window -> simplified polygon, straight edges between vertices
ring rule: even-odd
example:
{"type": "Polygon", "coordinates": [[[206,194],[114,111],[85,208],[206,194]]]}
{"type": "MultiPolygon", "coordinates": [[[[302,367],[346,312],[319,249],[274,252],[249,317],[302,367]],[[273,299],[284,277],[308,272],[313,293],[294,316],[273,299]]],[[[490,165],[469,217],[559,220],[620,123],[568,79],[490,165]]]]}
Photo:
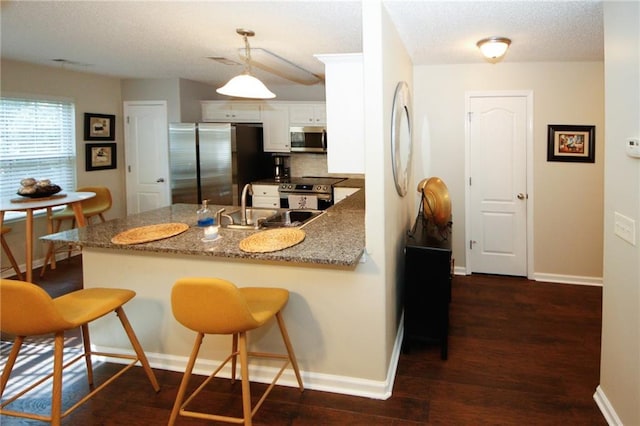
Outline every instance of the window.
{"type": "MultiPolygon", "coordinates": [[[[0,195],[3,199],[15,197],[22,178],[32,177],[36,179],[50,179],[52,183],[59,185],[64,190],[74,190],[76,183],[75,107],[71,101],[10,98],[2,97],[0,103],[0,195]]],[[[19,214],[7,213],[5,219],[19,216],[19,214]]]]}

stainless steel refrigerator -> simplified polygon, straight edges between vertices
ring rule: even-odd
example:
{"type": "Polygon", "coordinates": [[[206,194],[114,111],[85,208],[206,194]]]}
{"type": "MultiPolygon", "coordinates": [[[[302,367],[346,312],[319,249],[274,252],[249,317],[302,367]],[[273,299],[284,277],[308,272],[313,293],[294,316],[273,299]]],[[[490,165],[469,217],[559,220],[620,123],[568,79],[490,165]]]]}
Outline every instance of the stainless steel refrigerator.
{"type": "Polygon", "coordinates": [[[270,155],[263,153],[262,127],[258,124],[199,123],[171,123],[169,127],[170,171],[172,202],[177,203],[201,204],[204,199],[208,199],[210,204],[229,205],[238,205],[240,194],[244,185],[249,182],[271,177],[272,171],[270,155]]]}

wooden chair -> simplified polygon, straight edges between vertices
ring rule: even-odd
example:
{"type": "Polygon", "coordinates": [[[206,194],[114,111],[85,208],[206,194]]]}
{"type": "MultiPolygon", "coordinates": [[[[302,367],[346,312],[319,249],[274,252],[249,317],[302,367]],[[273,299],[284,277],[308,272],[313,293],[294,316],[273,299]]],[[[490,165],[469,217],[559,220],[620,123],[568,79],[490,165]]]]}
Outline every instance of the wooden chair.
{"type": "Polygon", "coordinates": [[[5,239],[5,234],[11,232],[11,228],[3,226],[1,229],[0,240],[1,245],[10,263],[11,267],[2,267],[1,270],[3,272],[8,269],[13,268],[19,280],[23,280],[22,274],[18,265],[5,239]]]}
{"type": "Polygon", "coordinates": [[[62,419],[140,361],[156,393],[160,388],[143,350],[125,314],[122,306],[136,295],[134,291],[122,289],[92,288],[75,291],[53,299],[40,286],[22,281],[2,279],[0,283],[0,327],[1,331],[15,336],[14,343],[7,359],[5,368],[0,379],[0,398],[4,392],[12,370],[25,338],[29,336],[54,333],[54,356],[52,373],[27,385],[13,396],[0,404],[0,414],[50,422],[55,426],[59,425],[62,419]],[[130,355],[91,352],[88,323],[114,311],[118,316],[136,354],[130,355]],[[85,359],[89,384],[93,390],[66,411],[62,412],[62,386],[63,370],[83,358],[85,359]],[[6,409],[4,408],[47,380],[53,376],[51,411],[49,416],[6,409]],[[128,359],[130,362],[97,387],[93,389],[93,372],[91,355],[96,355],[128,359]],[[81,326],[84,351],[63,365],[64,332],[81,326]]]}
{"type": "MultiPolygon", "coordinates": [[[[106,187],[100,186],[89,186],[85,187],[80,187],[75,190],[78,192],[95,192],[96,196],[81,202],[83,213],[89,224],[93,217],[97,217],[104,223],[106,220],[103,214],[112,207],[112,198],[110,190],[106,187]]],[[[69,206],[67,206],[62,210],[54,213],[47,219],[53,222],[52,231],[54,233],[60,232],[63,222],[67,221],[71,221],[70,230],[76,227],[74,210],[69,206]]],[[[73,245],[66,245],[56,249],[54,243],[50,242],[41,271],[40,276],[43,277],[46,270],[47,265],[51,264],[52,269],[55,269],[55,253],[62,251],[67,251],[67,257],[69,258],[73,249],[73,245]]]]}
{"type": "Polygon", "coordinates": [[[239,288],[229,281],[217,278],[182,278],[175,283],[171,295],[172,310],[175,317],[181,324],[198,333],[170,416],[169,425],[174,425],[178,415],[203,419],[248,425],[252,425],[252,418],[260,407],[287,366],[291,364],[295,373],[300,391],[304,389],[296,358],[281,314],[288,301],[289,293],[286,289],[249,287],[239,288]],[[240,360],[242,387],[243,417],[232,417],[207,413],[189,411],[185,408],[231,359],[231,381],[236,381],[236,362],[239,354],[240,360]],[[232,335],[232,352],[209,377],[185,400],[186,390],[205,334],[215,334],[232,335]],[[252,410],[248,366],[249,356],[284,360],[283,365],[256,405],[252,410]],[[287,351],[287,355],[281,354],[247,352],[247,331],[264,326],[272,317],[276,318],[287,351]]]}

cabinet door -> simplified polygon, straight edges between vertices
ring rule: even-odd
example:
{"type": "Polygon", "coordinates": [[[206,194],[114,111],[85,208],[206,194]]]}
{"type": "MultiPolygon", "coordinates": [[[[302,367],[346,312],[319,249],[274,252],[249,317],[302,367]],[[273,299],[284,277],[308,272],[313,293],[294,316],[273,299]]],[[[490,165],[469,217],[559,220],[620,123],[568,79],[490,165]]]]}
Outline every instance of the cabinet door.
{"type": "Polygon", "coordinates": [[[263,124],[263,143],[265,152],[290,152],[289,122],[289,110],[287,106],[279,106],[271,104],[265,107],[262,112],[263,124]]]}
{"type": "Polygon", "coordinates": [[[290,124],[295,125],[326,125],[326,109],[324,103],[320,103],[316,104],[303,104],[290,106],[290,124]]]}
{"type": "Polygon", "coordinates": [[[259,208],[280,208],[280,197],[264,196],[258,196],[254,195],[252,198],[252,206],[259,208]]]}
{"type": "Polygon", "coordinates": [[[261,122],[261,113],[259,104],[241,103],[236,103],[232,105],[232,116],[234,121],[245,122],[261,122]]]}
{"type": "Polygon", "coordinates": [[[202,114],[202,120],[206,122],[223,121],[229,121],[231,115],[231,111],[226,102],[201,102],[202,114]]]}
{"type": "Polygon", "coordinates": [[[279,185],[257,184],[252,184],[252,189],[254,196],[273,197],[279,197],[279,185]]]}
{"type": "Polygon", "coordinates": [[[202,115],[203,122],[261,122],[260,105],[257,103],[249,103],[222,101],[201,101],[202,115]]]}

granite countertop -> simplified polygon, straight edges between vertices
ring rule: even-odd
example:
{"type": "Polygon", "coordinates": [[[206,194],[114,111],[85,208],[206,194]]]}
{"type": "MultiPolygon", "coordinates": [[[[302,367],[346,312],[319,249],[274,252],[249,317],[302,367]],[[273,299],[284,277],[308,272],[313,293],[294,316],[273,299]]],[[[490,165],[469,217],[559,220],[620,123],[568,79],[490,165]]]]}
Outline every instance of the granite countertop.
{"type": "Polygon", "coordinates": [[[365,179],[359,178],[348,178],[343,181],[339,182],[338,183],[333,186],[335,187],[358,188],[364,188],[365,186],[365,179]]]}
{"type": "MultiPolygon", "coordinates": [[[[209,256],[270,261],[355,267],[359,261],[365,246],[364,207],[364,191],[360,191],[326,210],[323,214],[309,222],[302,227],[306,235],[302,242],[290,248],[269,253],[247,253],[239,250],[239,241],[258,231],[220,228],[220,238],[212,242],[202,242],[203,230],[195,225],[197,205],[185,204],[178,204],[126,217],[42,237],[43,240],[75,243],[88,247],[186,255],[209,256]],[[111,238],[121,232],[135,227],[180,221],[189,225],[189,230],[170,238],[146,243],[131,245],[119,245],[111,243],[111,238]]],[[[225,208],[229,212],[237,210],[238,206],[210,205],[210,209],[214,212],[221,208],[225,208]]]]}

